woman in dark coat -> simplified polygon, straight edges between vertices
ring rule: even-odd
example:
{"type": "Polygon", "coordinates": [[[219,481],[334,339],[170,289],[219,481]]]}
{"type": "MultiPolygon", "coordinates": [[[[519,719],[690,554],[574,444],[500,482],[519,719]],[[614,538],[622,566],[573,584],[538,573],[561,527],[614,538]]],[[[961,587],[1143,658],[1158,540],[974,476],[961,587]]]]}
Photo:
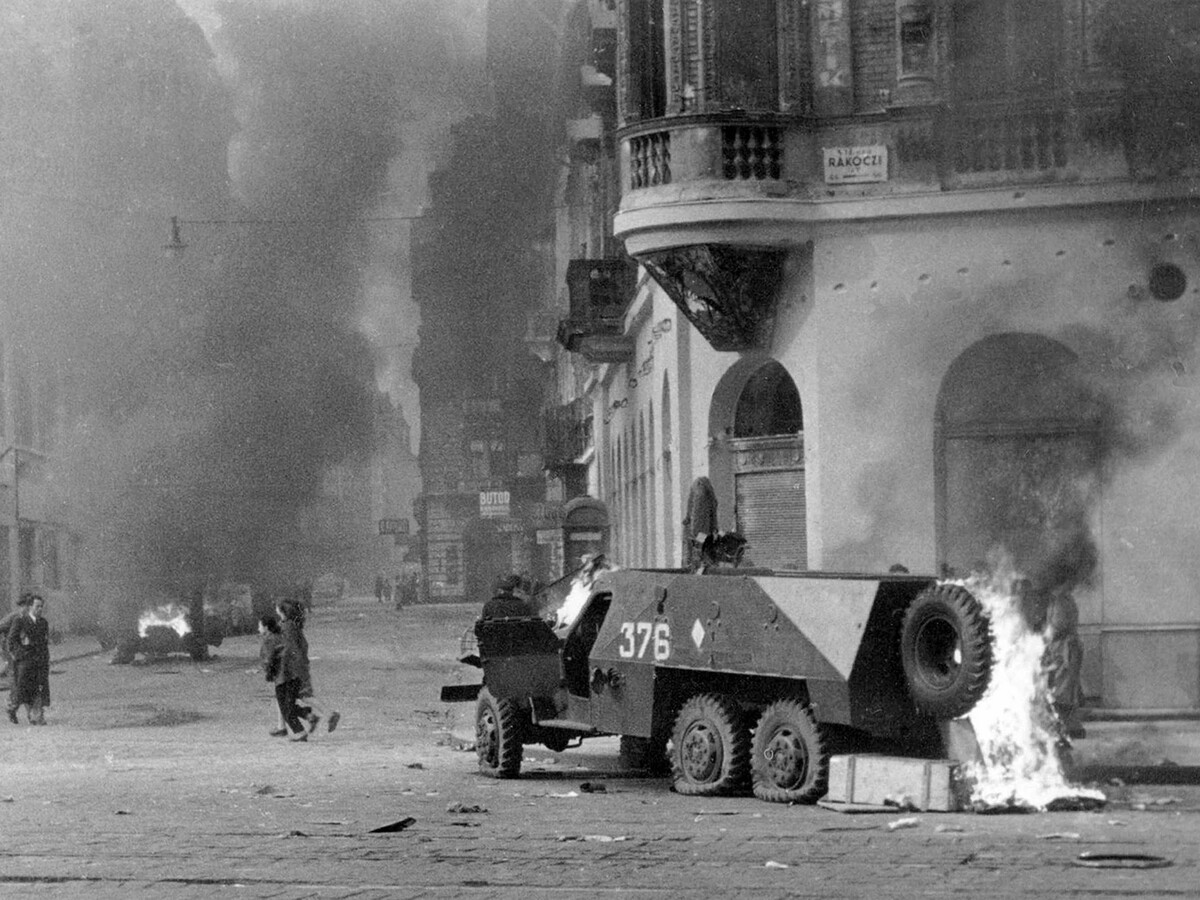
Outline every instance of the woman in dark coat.
{"type": "Polygon", "coordinates": [[[280,625],[280,642],[278,666],[275,671],[275,688],[277,703],[294,740],[304,741],[316,725],[317,718],[310,708],[299,704],[300,698],[312,693],[307,641],[304,634],[304,610],[300,603],[294,600],[284,600],[277,608],[280,625]]]}
{"type": "Polygon", "coordinates": [[[17,723],[17,710],[25,704],[30,724],[45,725],[44,707],[51,705],[49,682],[49,628],[47,620],[41,614],[44,607],[44,598],[35,595],[31,599],[24,614],[13,621],[8,634],[7,647],[13,661],[13,685],[10,692],[7,709],[10,722],[17,723]]]}

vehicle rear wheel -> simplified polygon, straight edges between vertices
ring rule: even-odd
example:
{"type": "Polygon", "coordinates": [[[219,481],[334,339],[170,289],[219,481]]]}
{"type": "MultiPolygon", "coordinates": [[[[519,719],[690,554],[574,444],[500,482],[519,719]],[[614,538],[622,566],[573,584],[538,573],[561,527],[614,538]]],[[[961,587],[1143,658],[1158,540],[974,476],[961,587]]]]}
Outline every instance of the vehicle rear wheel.
{"type": "Polygon", "coordinates": [[[971,593],[959,585],[939,584],[925,590],[914,599],[906,611],[901,632],[901,657],[908,690],[919,712],[940,719],[958,718],[971,710],[983,695],[989,684],[992,666],[992,652],[989,620],[981,605],[971,593]]]}
{"type": "Polygon", "coordinates": [[[770,802],[813,803],[827,791],[829,757],[820,728],[809,706],[797,700],[782,700],[771,704],[762,713],[753,737],[751,764],[754,796],[770,802]]]}
{"type": "Polygon", "coordinates": [[[700,694],[692,697],[684,704],[677,718],[673,734],[671,755],[674,789],[681,794],[695,796],[713,796],[743,791],[749,779],[750,759],[750,739],[740,709],[732,700],[717,694],[700,694]]]}
{"type": "Polygon", "coordinates": [[[476,749],[480,773],[497,778],[515,778],[519,773],[523,752],[521,710],[513,700],[495,698],[485,686],[479,693],[476,712],[476,749]]]}

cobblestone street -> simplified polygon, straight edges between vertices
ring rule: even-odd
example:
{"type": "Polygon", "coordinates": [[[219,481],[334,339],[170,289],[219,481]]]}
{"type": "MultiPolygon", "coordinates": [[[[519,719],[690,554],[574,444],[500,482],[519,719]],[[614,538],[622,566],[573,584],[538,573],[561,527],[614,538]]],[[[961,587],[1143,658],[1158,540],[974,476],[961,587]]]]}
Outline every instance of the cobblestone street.
{"type": "Polygon", "coordinates": [[[497,782],[478,776],[469,743],[474,705],[440,703],[440,684],[474,679],[454,658],[460,636],[477,611],[466,606],[425,606],[393,611],[364,598],[317,609],[308,629],[316,687],[327,708],[343,713],[339,729],[298,744],[267,736],[274,719],[270,689],[258,670],[257,636],[228,638],[204,664],[182,655],[126,666],[111,666],[92,640],[73,638],[55,646],[48,728],[5,725],[0,734],[0,896],[9,897],[504,897],[513,898],[735,896],[771,897],[956,896],[1196,896],[1200,791],[1192,785],[1104,785],[1110,803],[1099,812],[998,815],[911,813],[848,815],[816,807],[791,807],[744,798],[702,800],[673,794],[664,779],[627,777],[616,771],[616,739],[602,739],[559,753],[528,746],[521,779],[497,782]],[[1079,866],[1084,851],[1162,856],[1170,865],[1152,870],[1079,866]],[[372,831],[407,819],[412,822],[391,832],[372,831]]]}

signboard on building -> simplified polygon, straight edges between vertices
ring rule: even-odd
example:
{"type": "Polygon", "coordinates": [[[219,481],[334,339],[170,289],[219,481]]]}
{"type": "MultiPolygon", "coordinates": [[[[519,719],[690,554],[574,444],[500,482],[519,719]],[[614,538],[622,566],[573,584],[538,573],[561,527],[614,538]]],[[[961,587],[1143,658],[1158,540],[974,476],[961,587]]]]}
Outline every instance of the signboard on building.
{"type": "Polygon", "coordinates": [[[409,521],[405,518],[384,518],[379,521],[379,535],[408,535],[409,531],[409,521]]]}
{"type": "Polygon", "coordinates": [[[487,490],[479,492],[480,518],[508,518],[510,514],[510,493],[506,490],[487,490]]]}
{"type": "Polygon", "coordinates": [[[887,180],[888,158],[886,145],[866,145],[862,146],[836,147],[823,148],[824,181],[828,184],[841,184],[883,182],[887,180]]]}

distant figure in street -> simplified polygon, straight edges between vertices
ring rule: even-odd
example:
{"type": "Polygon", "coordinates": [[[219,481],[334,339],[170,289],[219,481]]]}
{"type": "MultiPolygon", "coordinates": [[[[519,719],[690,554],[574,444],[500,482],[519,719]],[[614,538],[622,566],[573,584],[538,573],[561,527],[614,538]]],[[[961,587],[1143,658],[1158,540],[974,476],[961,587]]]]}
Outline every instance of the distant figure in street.
{"type": "MultiPolygon", "coordinates": [[[[260,656],[265,678],[268,682],[275,682],[280,664],[283,645],[280,623],[278,617],[272,613],[260,617],[258,630],[261,637],[260,656]]],[[[277,702],[276,707],[277,719],[274,728],[269,731],[270,736],[282,737],[288,735],[288,725],[277,702]]]]}
{"type": "Polygon", "coordinates": [[[376,575],[374,586],[374,591],[378,603],[383,603],[386,589],[386,577],[381,573],[376,575]]]}
{"type": "Polygon", "coordinates": [[[389,581],[390,586],[395,609],[401,609],[404,604],[404,583],[403,576],[398,573],[392,578],[389,581]]]}
{"type": "Polygon", "coordinates": [[[539,611],[533,606],[529,583],[518,574],[499,576],[494,584],[493,595],[484,605],[481,618],[488,619],[537,616],[539,611]]]}
{"type": "Polygon", "coordinates": [[[0,678],[9,675],[12,660],[7,647],[7,637],[12,624],[17,618],[27,612],[27,607],[33,595],[25,593],[16,602],[16,607],[0,619],[0,678]]]}
{"type": "Polygon", "coordinates": [[[49,628],[47,620],[42,616],[44,601],[40,595],[32,595],[24,611],[11,624],[7,638],[8,651],[13,660],[14,676],[7,706],[8,718],[14,724],[18,723],[17,712],[22,705],[26,705],[29,724],[45,725],[44,710],[51,702],[49,679],[49,628]]]}

